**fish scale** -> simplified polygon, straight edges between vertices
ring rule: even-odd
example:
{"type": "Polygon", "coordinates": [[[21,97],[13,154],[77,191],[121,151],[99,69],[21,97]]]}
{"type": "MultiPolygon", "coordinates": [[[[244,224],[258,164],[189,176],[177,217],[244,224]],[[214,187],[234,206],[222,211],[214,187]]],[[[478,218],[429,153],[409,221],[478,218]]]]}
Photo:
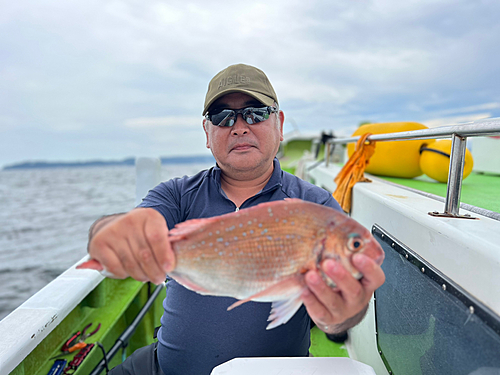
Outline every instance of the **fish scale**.
{"type": "MultiPolygon", "coordinates": [[[[253,217],[252,212],[241,210],[233,214],[231,220],[225,219],[200,228],[192,238],[174,244],[174,248],[178,254],[176,272],[183,273],[191,273],[196,267],[193,263],[193,258],[198,260],[201,266],[207,269],[203,278],[212,277],[218,282],[212,287],[222,290],[227,290],[236,285],[234,281],[241,278],[246,282],[238,282],[239,290],[250,290],[254,291],[266,283],[297,272],[297,265],[302,264],[311,256],[307,243],[300,245],[301,238],[310,235],[313,239],[315,234],[310,224],[299,227],[295,225],[300,213],[306,216],[307,212],[298,209],[290,210],[289,205],[285,205],[281,210],[268,207],[263,213],[259,212],[257,218],[253,217]],[[206,241],[207,233],[217,234],[218,243],[211,253],[206,241]],[[190,246],[192,242],[198,242],[199,246],[194,249],[190,246]],[[234,254],[239,252],[238,260],[233,259],[234,254]],[[300,232],[296,234],[291,232],[291,227],[300,232]],[[206,255],[202,259],[196,252],[206,255]],[[285,214],[288,219],[281,219],[285,214]]],[[[204,284],[210,281],[204,280],[200,282],[204,284]]]]}
{"type": "MultiPolygon", "coordinates": [[[[381,265],[384,257],[383,250],[367,229],[344,214],[329,207],[297,199],[269,202],[228,214],[204,219],[195,219],[180,223],[169,232],[169,239],[176,258],[176,266],[169,276],[187,288],[204,295],[226,296],[238,299],[228,310],[248,301],[273,302],[269,318],[268,330],[288,321],[302,305],[301,294],[307,288],[304,278],[308,270],[318,269],[327,283],[334,286],[333,281],[323,274],[320,265],[326,259],[335,259],[358,280],[362,276],[350,262],[354,253],[362,253],[381,265]]],[[[102,266],[94,259],[77,267],[103,270],[102,266]]]]}

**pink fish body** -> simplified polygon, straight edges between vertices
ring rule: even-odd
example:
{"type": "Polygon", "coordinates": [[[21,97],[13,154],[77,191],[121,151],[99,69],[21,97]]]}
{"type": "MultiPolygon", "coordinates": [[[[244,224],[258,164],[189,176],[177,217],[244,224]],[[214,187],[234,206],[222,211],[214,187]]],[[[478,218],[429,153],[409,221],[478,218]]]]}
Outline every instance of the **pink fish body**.
{"type": "MultiPolygon", "coordinates": [[[[228,310],[248,301],[273,302],[267,329],[271,329],[288,321],[302,305],[301,294],[306,287],[304,276],[308,270],[319,268],[322,261],[329,258],[337,260],[357,279],[363,276],[352,266],[351,259],[355,253],[362,253],[381,264],[384,258],[383,250],[367,229],[346,215],[328,207],[297,199],[287,199],[262,204],[235,212],[211,218],[190,220],[179,224],[169,232],[169,239],[176,257],[176,267],[169,275],[189,289],[201,294],[233,297],[240,300],[230,306],[228,310]]],[[[94,259],[82,264],[77,268],[103,269],[94,259]]],[[[334,287],[333,282],[323,274],[324,279],[334,287]]]]}

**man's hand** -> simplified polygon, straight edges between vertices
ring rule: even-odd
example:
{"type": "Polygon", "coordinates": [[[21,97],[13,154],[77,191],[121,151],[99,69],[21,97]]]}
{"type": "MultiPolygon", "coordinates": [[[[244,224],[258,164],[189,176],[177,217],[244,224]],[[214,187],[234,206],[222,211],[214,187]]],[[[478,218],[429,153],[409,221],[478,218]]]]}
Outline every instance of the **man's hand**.
{"type": "Polygon", "coordinates": [[[338,263],[331,259],[325,260],[322,265],[323,272],[335,282],[337,286],[334,290],[326,284],[318,271],[309,271],[305,278],[308,289],[303,292],[302,299],[311,318],[322,331],[332,334],[341,332],[359,323],[366,312],[368,303],[374,291],[385,282],[385,275],[381,268],[370,258],[361,254],[355,254],[352,260],[354,266],[363,274],[363,278],[358,281],[338,263]]]}
{"type": "Polygon", "coordinates": [[[158,212],[151,208],[137,208],[127,213],[107,218],[97,222],[93,227],[89,236],[89,242],[88,249],[90,257],[100,262],[106,270],[120,278],[125,278],[129,276],[140,281],[150,281],[158,285],[165,281],[166,274],[175,267],[175,257],[168,239],[168,229],[164,217],[158,212]]]}

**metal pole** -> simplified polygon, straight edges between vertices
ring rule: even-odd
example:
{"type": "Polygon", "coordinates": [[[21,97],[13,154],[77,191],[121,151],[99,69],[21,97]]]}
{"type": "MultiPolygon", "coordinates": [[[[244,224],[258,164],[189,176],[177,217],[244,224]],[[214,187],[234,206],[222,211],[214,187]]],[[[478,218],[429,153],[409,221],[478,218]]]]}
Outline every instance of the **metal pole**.
{"type": "Polygon", "coordinates": [[[135,331],[137,327],[153,304],[155,300],[158,296],[165,286],[165,282],[155,287],[156,288],[153,293],[134,319],[130,325],[125,330],[116,341],[112,348],[108,352],[105,356],[98,364],[90,374],[91,375],[98,375],[105,369],[106,363],[110,362],[112,358],[116,355],[119,350],[127,346],[130,338],[135,331]]]}
{"type": "Polygon", "coordinates": [[[136,199],[135,204],[136,206],[141,203],[142,199],[146,196],[149,190],[153,188],[161,182],[161,160],[158,158],[142,157],[138,157],[135,162],[136,168],[136,199]]]}
{"type": "Polygon", "coordinates": [[[452,145],[447,187],[447,194],[445,204],[445,213],[455,216],[459,216],[460,197],[461,193],[462,179],[465,159],[466,147],[466,138],[453,133],[452,138],[452,145]]]}
{"type": "Polygon", "coordinates": [[[324,159],[325,157],[325,166],[328,167],[329,165],[330,155],[331,143],[327,142],[326,141],[324,150],[325,154],[324,159]]]}
{"type": "MultiPolygon", "coordinates": [[[[369,137],[368,140],[373,141],[400,141],[412,139],[429,139],[448,138],[455,134],[465,137],[474,136],[484,136],[498,134],[500,131],[500,118],[493,118],[495,119],[490,119],[473,122],[473,123],[449,126],[429,129],[415,130],[402,132],[381,134],[374,134],[369,137]]],[[[356,137],[330,139],[328,142],[335,143],[355,143],[361,136],[354,136],[356,137]]]]}

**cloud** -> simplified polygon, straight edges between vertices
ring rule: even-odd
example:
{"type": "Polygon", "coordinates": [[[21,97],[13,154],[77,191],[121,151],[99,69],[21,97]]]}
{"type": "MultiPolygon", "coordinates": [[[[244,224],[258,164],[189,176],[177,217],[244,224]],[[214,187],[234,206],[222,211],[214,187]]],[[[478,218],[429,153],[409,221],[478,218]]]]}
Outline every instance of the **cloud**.
{"type": "Polygon", "coordinates": [[[189,116],[169,116],[167,117],[159,117],[139,118],[129,119],[125,121],[124,126],[131,128],[154,128],[158,127],[169,128],[180,128],[187,129],[185,128],[199,129],[202,121],[201,117],[189,116]]]}
{"type": "Polygon", "coordinates": [[[455,108],[444,110],[439,111],[440,115],[451,114],[455,114],[459,113],[472,112],[486,110],[490,110],[499,109],[500,107],[500,102],[490,102],[492,103],[487,103],[459,108],[455,108]]]}
{"type": "Polygon", "coordinates": [[[438,118],[426,120],[422,121],[422,123],[430,128],[433,128],[443,126],[460,124],[479,120],[489,118],[491,117],[491,113],[477,113],[479,114],[474,114],[458,116],[454,116],[438,118]]]}
{"type": "Polygon", "coordinates": [[[226,0],[203,1],[117,0],[109,1],[18,0],[4,4],[0,16],[0,130],[0,164],[12,161],[11,145],[29,158],[41,158],[59,153],[58,159],[93,158],[112,151],[93,147],[92,138],[98,135],[112,141],[117,157],[129,156],[128,150],[141,150],[156,142],[156,137],[168,131],[169,152],[177,152],[174,139],[184,139],[183,129],[199,130],[204,97],[208,82],[217,72],[228,65],[243,62],[259,67],[270,77],[286,115],[295,120],[299,128],[312,131],[349,129],[365,119],[375,122],[404,121],[434,121],[478,114],[500,115],[500,65],[500,26],[496,18],[500,11],[500,3],[495,1],[472,2],[467,0],[370,0],[334,2],[328,0],[256,2],[245,3],[226,0]],[[73,136],[81,140],[81,146],[46,150],[27,146],[51,136],[47,143],[64,142],[73,136]],[[25,131],[37,128],[40,132],[25,131]]]}

